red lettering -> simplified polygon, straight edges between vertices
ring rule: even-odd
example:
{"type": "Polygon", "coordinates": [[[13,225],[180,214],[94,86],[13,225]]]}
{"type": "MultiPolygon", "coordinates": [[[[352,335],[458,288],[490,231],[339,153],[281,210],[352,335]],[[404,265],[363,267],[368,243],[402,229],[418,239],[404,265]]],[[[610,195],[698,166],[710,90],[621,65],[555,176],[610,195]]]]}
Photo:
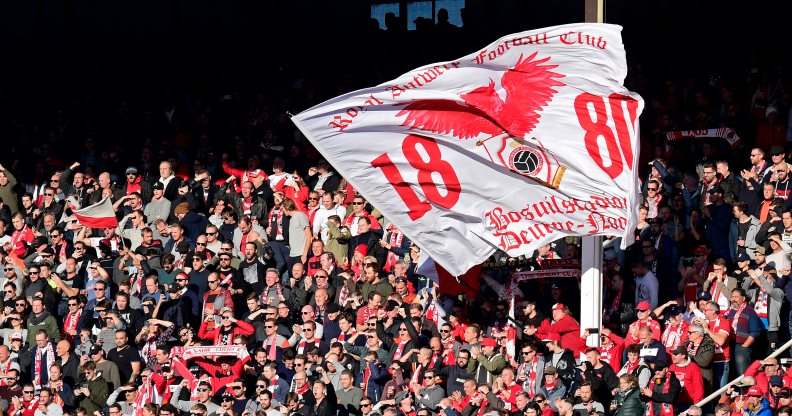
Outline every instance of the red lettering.
{"type": "Polygon", "coordinates": [[[614,119],[616,133],[607,125],[608,117],[604,98],[588,93],[581,93],[575,100],[574,106],[580,125],[586,132],[584,138],[585,146],[590,156],[599,167],[613,179],[621,175],[624,169],[624,162],[626,162],[628,169],[632,169],[633,149],[632,142],[633,138],[627,122],[634,126],[637,116],[638,102],[632,98],[618,94],[612,94],[608,99],[609,106],[614,119]],[[611,163],[606,167],[600,150],[599,141],[600,136],[604,141],[604,145],[611,163]],[[629,120],[625,118],[622,102],[626,102],[629,120]],[[593,119],[591,109],[593,109],[595,117],[593,119]]]}
{"type": "Polygon", "coordinates": [[[402,144],[402,151],[409,164],[418,171],[418,183],[427,201],[422,200],[409,184],[404,180],[402,175],[387,153],[382,154],[371,162],[372,166],[380,168],[406,205],[408,209],[408,215],[414,222],[424,216],[431,208],[430,202],[450,210],[458,201],[461,193],[461,187],[458,177],[450,163],[442,159],[440,148],[434,139],[422,136],[411,135],[406,137],[402,144]],[[442,186],[446,191],[444,196],[431,176],[436,171],[442,180],[442,186]],[[428,160],[424,160],[418,150],[419,144],[428,156],[428,160]]]}

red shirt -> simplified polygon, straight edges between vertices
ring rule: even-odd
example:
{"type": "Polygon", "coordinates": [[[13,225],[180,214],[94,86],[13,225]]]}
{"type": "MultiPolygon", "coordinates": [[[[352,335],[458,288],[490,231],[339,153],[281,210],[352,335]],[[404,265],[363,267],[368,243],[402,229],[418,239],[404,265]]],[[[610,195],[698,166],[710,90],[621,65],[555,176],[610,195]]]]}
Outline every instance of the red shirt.
{"type": "Polygon", "coordinates": [[[661,331],[659,323],[653,319],[650,318],[649,320],[644,322],[640,321],[636,321],[632,323],[629,327],[628,333],[625,338],[626,345],[640,344],[640,341],[637,336],[638,330],[647,325],[651,329],[652,335],[652,339],[659,341],[661,340],[661,331]],[[635,335],[632,335],[634,331],[635,335]]]}
{"type": "MultiPolygon", "coordinates": [[[[718,317],[716,320],[708,321],[708,325],[711,332],[716,333],[724,332],[730,336],[732,332],[729,320],[718,317]]],[[[729,337],[723,346],[719,346],[717,342],[715,342],[715,354],[712,362],[728,362],[730,358],[730,352],[729,337]]]]}
{"type": "Polygon", "coordinates": [[[698,402],[704,398],[704,385],[701,370],[692,360],[688,360],[688,364],[680,365],[672,364],[669,369],[678,379],[682,388],[678,397],[678,403],[685,404],[693,404],[698,402]]]}

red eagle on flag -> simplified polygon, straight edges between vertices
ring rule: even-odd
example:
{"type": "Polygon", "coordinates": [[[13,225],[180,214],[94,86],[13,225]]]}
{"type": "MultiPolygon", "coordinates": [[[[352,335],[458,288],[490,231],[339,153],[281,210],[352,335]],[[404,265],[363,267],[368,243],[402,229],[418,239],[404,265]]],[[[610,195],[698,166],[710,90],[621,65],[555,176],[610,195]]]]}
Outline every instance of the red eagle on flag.
{"type": "Polygon", "coordinates": [[[547,153],[537,138],[526,139],[539,122],[541,109],[547,106],[557,92],[556,87],[565,86],[558,79],[565,76],[553,71],[558,65],[546,64],[551,58],[537,59],[538,51],[524,59],[522,54],[514,66],[507,70],[501,78],[500,83],[505,95],[505,100],[500,96],[493,80],[486,86],[482,86],[459,96],[464,103],[451,100],[419,100],[409,104],[395,116],[406,116],[403,126],[441,134],[448,134],[460,139],[476,138],[483,133],[491,137],[476,142],[476,146],[483,146],[490,160],[550,187],[557,188],[565,170],[547,153]]]}

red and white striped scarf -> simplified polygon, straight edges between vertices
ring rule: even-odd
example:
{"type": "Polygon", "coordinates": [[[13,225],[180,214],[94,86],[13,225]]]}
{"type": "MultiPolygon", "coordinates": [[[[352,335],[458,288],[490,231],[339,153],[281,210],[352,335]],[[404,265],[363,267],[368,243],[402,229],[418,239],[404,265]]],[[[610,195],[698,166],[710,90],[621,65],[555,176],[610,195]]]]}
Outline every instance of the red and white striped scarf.
{"type": "Polygon", "coordinates": [[[54,363],[55,359],[53,348],[51,343],[48,343],[45,349],[37,348],[34,362],[34,373],[33,382],[37,389],[40,389],[42,385],[41,380],[42,371],[48,371],[49,365],[45,368],[43,368],[43,353],[46,352],[48,361],[49,360],[48,364],[54,363]]]}
{"type": "Polygon", "coordinates": [[[524,374],[527,368],[528,371],[526,380],[523,385],[523,386],[532,398],[536,394],[537,380],[538,356],[536,354],[534,358],[530,364],[530,368],[528,368],[529,363],[523,363],[520,368],[520,374],[524,374]]]}
{"type": "Polygon", "coordinates": [[[402,356],[406,345],[409,340],[403,340],[405,341],[400,341],[394,353],[393,360],[391,361],[396,361],[401,359],[402,356]]]}
{"type": "Polygon", "coordinates": [[[249,198],[245,198],[241,199],[241,203],[243,211],[243,214],[247,215],[251,214],[251,210],[253,203],[253,198],[251,197],[247,197],[249,198]]]}
{"type": "Polygon", "coordinates": [[[77,326],[81,317],[82,313],[82,309],[78,309],[76,313],[68,313],[64,320],[64,325],[62,334],[62,338],[70,340],[74,337],[67,332],[70,330],[77,330],[77,326]]]}
{"type": "MultiPolygon", "coordinates": [[[[413,383],[417,384],[418,383],[419,377],[423,368],[423,364],[418,364],[414,370],[410,381],[412,385],[413,383]]],[[[425,387],[425,385],[422,381],[421,385],[425,387]]]]}
{"type": "Polygon", "coordinates": [[[135,411],[134,416],[143,416],[144,404],[150,403],[161,404],[161,399],[155,386],[150,382],[145,382],[138,388],[138,392],[134,404],[135,411]]]}
{"type": "Polygon", "coordinates": [[[273,217],[275,220],[276,240],[283,240],[283,219],[284,211],[281,206],[275,206],[270,212],[268,216],[268,222],[272,227],[273,221],[273,217]]]}
{"type": "Polygon", "coordinates": [[[754,309],[756,313],[759,318],[768,318],[768,297],[766,291],[760,289],[757,298],[755,302],[754,309]]]}
{"type": "Polygon", "coordinates": [[[263,305],[276,306],[280,300],[283,295],[282,289],[280,284],[276,283],[275,285],[271,286],[267,286],[262,293],[262,298],[261,302],[263,305]],[[269,293],[272,288],[275,288],[278,296],[275,300],[276,303],[273,305],[269,303],[268,299],[269,293]]]}
{"type": "MultiPolygon", "coordinates": [[[[302,354],[305,353],[305,349],[308,344],[309,344],[308,340],[307,340],[303,338],[298,345],[297,352],[298,354],[302,354]]],[[[310,343],[317,347],[319,347],[321,339],[317,338],[313,340],[310,343]]]]}
{"type": "Polygon", "coordinates": [[[276,374],[269,382],[269,387],[268,385],[267,390],[274,394],[276,389],[279,378],[276,374]]]}
{"type": "Polygon", "coordinates": [[[342,284],[339,296],[339,305],[343,308],[346,303],[346,302],[349,297],[350,292],[345,282],[344,284],[342,284]]]}
{"type": "Polygon", "coordinates": [[[341,332],[341,333],[338,338],[337,341],[343,343],[347,342],[346,340],[347,336],[351,338],[352,337],[357,333],[356,329],[354,328],[353,328],[349,331],[349,335],[348,335],[345,333],[341,332]]]}

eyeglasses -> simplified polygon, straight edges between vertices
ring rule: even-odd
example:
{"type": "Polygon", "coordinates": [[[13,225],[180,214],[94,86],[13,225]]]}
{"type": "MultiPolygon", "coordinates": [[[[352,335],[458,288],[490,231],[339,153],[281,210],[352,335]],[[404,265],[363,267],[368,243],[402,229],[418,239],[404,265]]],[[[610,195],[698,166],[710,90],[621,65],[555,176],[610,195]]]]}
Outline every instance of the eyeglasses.
{"type": "Polygon", "coordinates": [[[365,203],[361,202],[352,202],[352,205],[362,205],[365,203]]]}
{"type": "Polygon", "coordinates": [[[15,291],[13,290],[5,290],[5,293],[15,293],[15,291]]]}
{"type": "Polygon", "coordinates": [[[310,328],[303,328],[302,330],[305,332],[313,332],[314,330],[310,328]]]}
{"type": "Polygon", "coordinates": [[[276,326],[270,325],[265,325],[266,330],[267,329],[271,329],[275,327],[276,326]]]}
{"type": "Polygon", "coordinates": [[[301,311],[302,315],[308,315],[312,313],[308,311],[303,311],[302,313],[301,311]]]}
{"type": "Polygon", "coordinates": [[[376,326],[376,322],[369,322],[368,321],[367,326],[372,327],[376,326]]]}
{"type": "Polygon", "coordinates": [[[399,328],[399,330],[400,332],[405,331],[407,331],[407,329],[405,328],[399,328]]]}
{"type": "MultiPolygon", "coordinates": [[[[205,388],[198,388],[197,391],[200,392],[206,392],[210,390],[206,388],[205,388]]],[[[202,414],[201,412],[200,414],[202,414]]]]}
{"type": "Polygon", "coordinates": [[[361,403],[360,406],[363,407],[368,407],[373,405],[370,403],[361,403]]]}
{"type": "Polygon", "coordinates": [[[256,388],[267,388],[267,386],[263,384],[258,384],[257,383],[256,388]]]}
{"type": "Polygon", "coordinates": [[[315,275],[315,276],[316,279],[323,278],[321,279],[325,279],[329,276],[323,275],[315,275]]]}
{"type": "Polygon", "coordinates": [[[659,189],[657,188],[647,188],[647,191],[655,191],[655,192],[659,189]]]}
{"type": "Polygon", "coordinates": [[[5,268],[5,271],[14,271],[14,269],[12,268],[5,268]]]}
{"type": "Polygon", "coordinates": [[[37,275],[41,272],[37,271],[30,271],[29,274],[32,275],[37,275]]]}
{"type": "Polygon", "coordinates": [[[68,303],[68,306],[78,306],[78,303],[68,303]]]}
{"type": "Polygon", "coordinates": [[[15,306],[18,307],[25,307],[28,305],[25,303],[16,303],[15,306]]]}
{"type": "Polygon", "coordinates": [[[94,291],[105,291],[106,289],[107,288],[101,287],[94,287],[94,291]]]}
{"type": "Polygon", "coordinates": [[[529,355],[533,353],[533,351],[522,351],[522,354],[525,355],[529,355]]]}
{"type": "Polygon", "coordinates": [[[50,234],[51,238],[57,238],[62,236],[59,234],[51,234],[51,236],[50,234]]]}
{"type": "Polygon", "coordinates": [[[199,246],[205,246],[208,244],[205,242],[196,242],[196,245],[199,246]]]}
{"type": "Polygon", "coordinates": [[[30,395],[34,394],[34,390],[23,390],[23,394],[32,394],[30,395]]]}
{"type": "Polygon", "coordinates": [[[177,278],[173,280],[178,282],[182,281],[186,281],[186,279],[182,278],[177,278]]]}
{"type": "Polygon", "coordinates": [[[215,280],[207,280],[207,283],[210,284],[216,283],[219,281],[215,280]]]}
{"type": "Polygon", "coordinates": [[[213,236],[217,234],[214,232],[206,232],[205,234],[208,236],[213,236]]]}
{"type": "Polygon", "coordinates": [[[439,331],[442,333],[448,333],[452,332],[450,330],[442,329],[439,331]]]}
{"type": "Polygon", "coordinates": [[[52,179],[51,178],[50,183],[57,183],[60,181],[57,179],[52,179]]]}
{"type": "Polygon", "coordinates": [[[97,267],[95,266],[91,266],[89,267],[88,268],[88,269],[93,270],[97,270],[97,267]]]}
{"type": "Polygon", "coordinates": [[[240,386],[233,386],[232,388],[235,390],[240,390],[244,387],[240,386]]]}
{"type": "Polygon", "coordinates": [[[45,196],[54,196],[54,193],[45,193],[45,196]]]}
{"type": "Polygon", "coordinates": [[[179,337],[184,337],[188,335],[188,332],[184,331],[186,332],[183,332],[179,333],[179,337]]]}

